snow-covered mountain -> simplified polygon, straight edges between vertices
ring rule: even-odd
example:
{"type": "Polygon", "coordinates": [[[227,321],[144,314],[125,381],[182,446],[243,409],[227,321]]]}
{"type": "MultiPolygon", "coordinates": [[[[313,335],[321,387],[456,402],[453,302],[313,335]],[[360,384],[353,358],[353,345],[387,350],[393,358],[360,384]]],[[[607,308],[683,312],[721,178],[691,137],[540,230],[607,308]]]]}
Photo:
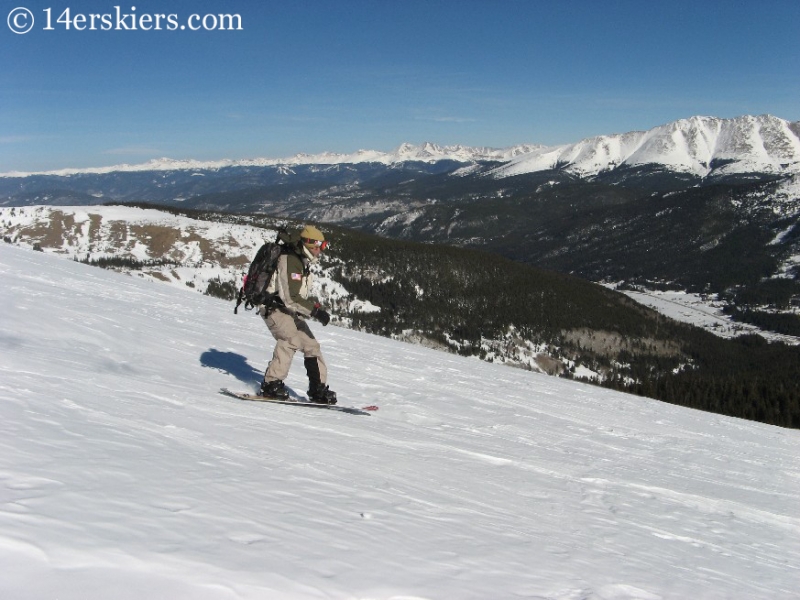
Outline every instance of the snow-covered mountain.
{"type": "MultiPolygon", "coordinates": [[[[271,340],[257,317],[233,315],[227,302],[0,243],[0,370],[0,597],[11,600],[269,599],[472,600],[519,598],[609,600],[761,599],[794,598],[800,581],[800,432],[688,409],[332,327],[312,325],[330,363],[331,385],[348,405],[380,404],[380,411],[368,417],[235,401],[215,393],[219,387],[254,388],[271,352],[271,340]]],[[[306,389],[302,361],[296,360],[287,382],[296,391],[306,389]]]]}
{"type": "Polygon", "coordinates": [[[63,176],[94,174],[178,171],[182,170],[211,171],[234,167],[274,167],[285,170],[299,165],[321,165],[372,164],[389,166],[410,162],[435,163],[441,161],[453,161],[462,163],[501,162],[490,174],[502,178],[529,173],[557,169],[582,177],[590,177],[609,171],[642,167],[654,168],[701,177],[752,174],[786,175],[800,173],[800,122],[790,122],[772,115],[749,116],[727,119],[697,116],[668,123],[649,130],[597,136],[566,145],[550,146],[522,144],[506,148],[472,147],[461,145],[440,145],[429,142],[418,144],[404,143],[392,151],[362,150],[349,154],[325,152],[314,154],[300,153],[290,157],[207,161],[161,158],[140,164],[123,164],[97,168],[65,169],[37,173],[21,172],[0,173],[0,177],[63,176]]]}
{"type": "Polygon", "coordinates": [[[445,160],[458,162],[497,161],[504,162],[542,147],[531,144],[524,144],[506,148],[472,147],[461,145],[440,145],[428,142],[417,145],[405,142],[393,151],[361,150],[348,154],[327,152],[312,154],[300,153],[290,157],[280,158],[261,158],[236,160],[228,159],[214,161],[178,160],[167,158],[160,158],[139,164],[124,164],[93,168],[63,169],[44,172],[14,172],[0,173],[0,177],[26,177],[36,175],[67,176],[79,174],[104,174],[118,172],[172,171],[177,170],[215,170],[232,167],[278,167],[285,168],[298,165],[335,165],[373,163],[387,165],[413,161],[431,163],[445,160]]]}
{"type": "Polygon", "coordinates": [[[779,174],[800,173],[800,123],[788,121],[769,115],[722,119],[711,117],[695,117],[672,122],[646,131],[593,137],[572,144],[538,149],[515,158],[492,172],[497,177],[505,177],[559,168],[582,177],[589,177],[605,171],[624,168],[653,167],[702,177],[738,174],[779,174]]]}

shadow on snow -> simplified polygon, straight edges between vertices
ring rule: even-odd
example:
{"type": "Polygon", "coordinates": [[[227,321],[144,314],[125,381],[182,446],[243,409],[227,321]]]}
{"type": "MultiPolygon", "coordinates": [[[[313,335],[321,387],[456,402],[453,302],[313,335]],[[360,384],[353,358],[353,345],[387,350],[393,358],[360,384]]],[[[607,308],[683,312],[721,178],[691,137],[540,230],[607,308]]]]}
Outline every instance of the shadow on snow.
{"type": "Polygon", "coordinates": [[[229,374],[235,377],[240,381],[246,384],[260,383],[263,378],[263,373],[250,365],[245,357],[237,353],[220,351],[214,348],[212,348],[202,353],[200,357],[200,362],[203,367],[213,368],[229,374]]]}

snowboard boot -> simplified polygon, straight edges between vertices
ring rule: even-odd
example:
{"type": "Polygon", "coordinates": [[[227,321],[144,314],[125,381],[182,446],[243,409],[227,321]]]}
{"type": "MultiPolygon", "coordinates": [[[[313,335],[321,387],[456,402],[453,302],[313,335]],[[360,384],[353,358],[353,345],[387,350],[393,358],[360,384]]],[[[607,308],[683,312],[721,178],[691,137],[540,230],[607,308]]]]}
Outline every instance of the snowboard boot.
{"type": "Polygon", "coordinates": [[[307,393],[309,400],[314,403],[323,404],[335,405],[337,401],[336,393],[329,389],[327,385],[320,383],[319,384],[311,386],[307,393]]]}
{"type": "Polygon", "coordinates": [[[282,380],[276,380],[271,382],[263,381],[258,395],[268,398],[280,400],[289,400],[289,394],[282,380]]]}
{"type": "Polygon", "coordinates": [[[316,357],[305,357],[304,362],[309,380],[309,389],[307,393],[310,402],[322,404],[336,404],[337,401],[335,392],[331,391],[328,386],[322,383],[318,360],[316,357]]]}

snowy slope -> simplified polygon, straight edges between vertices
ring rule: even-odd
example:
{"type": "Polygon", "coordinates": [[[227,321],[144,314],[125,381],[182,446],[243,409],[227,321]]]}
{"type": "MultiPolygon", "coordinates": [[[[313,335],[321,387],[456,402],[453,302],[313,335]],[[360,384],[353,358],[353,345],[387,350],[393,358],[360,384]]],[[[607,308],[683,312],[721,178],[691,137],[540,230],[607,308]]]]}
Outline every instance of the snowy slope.
{"type": "Polygon", "coordinates": [[[258,248],[266,240],[273,240],[276,232],[252,226],[197,220],[157,210],[118,206],[55,207],[0,207],[0,220],[7,235],[29,245],[39,243],[46,249],[71,259],[123,257],[142,261],[168,259],[176,261],[177,265],[157,265],[140,271],[138,275],[184,286],[189,284],[199,291],[205,291],[211,279],[239,282],[258,248]]]}
{"type": "MultiPolygon", "coordinates": [[[[275,240],[276,230],[248,225],[194,219],[157,210],[123,206],[96,206],[74,207],[35,206],[31,207],[0,207],[0,222],[4,236],[31,247],[39,243],[45,252],[52,252],[71,260],[122,258],[143,261],[175,261],[162,264],[157,262],[135,271],[138,276],[196,290],[205,294],[210,282],[214,280],[239,284],[258,248],[266,241],[275,240]]],[[[349,299],[347,291],[331,279],[321,266],[315,266],[315,295],[325,300],[329,306],[340,299],[349,306],[349,310],[376,310],[370,304],[349,299]]],[[[288,223],[277,218],[274,225],[285,227],[288,223]]]]}
{"type": "MultiPolygon", "coordinates": [[[[274,231],[253,226],[198,220],[157,210],[120,206],[94,206],[76,207],[33,206],[29,207],[0,207],[0,224],[6,237],[29,247],[40,243],[46,252],[53,252],[68,259],[123,257],[145,261],[170,257],[181,264],[156,264],[137,270],[137,276],[205,292],[212,280],[240,282],[252,258],[265,239],[274,240],[274,231]]],[[[701,327],[725,338],[756,332],[768,339],[793,344],[800,344],[800,338],[763,331],[753,326],[736,322],[722,311],[722,304],[682,292],[629,292],[623,290],[629,297],[674,319],[701,327]]],[[[347,290],[331,278],[323,267],[316,271],[315,294],[343,314],[347,311],[374,311],[379,307],[349,297],[347,290]]],[[[776,201],[785,200],[787,205],[799,204],[788,199],[800,196],[800,178],[790,181],[795,188],[786,187],[787,194],[775,193],[776,201]]],[[[783,269],[788,270],[800,263],[800,256],[789,256],[783,269]]],[[[529,366],[536,368],[534,360],[528,360],[529,366]]]]}
{"type": "MultiPolygon", "coordinates": [[[[254,599],[582,599],[791,598],[800,588],[800,432],[700,412],[313,323],[331,365],[331,384],[345,403],[381,405],[374,417],[240,402],[216,394],[218,387],[254,388],[272,346],[257,317],[231,314],[230,303],[4,244],[0,246],[0,369],[0,597],[5,600],[254,599]]],[[[287,383],[299,393],[306,389],[301,360],[296,360],[287,383]]]]}
{"type": "MultiPolygon", "coordinates": [[[[751,324],[735,321],[723,311],[726,304],[714,295],[708,296],[676,290],[669,291],[651,290],[644,291],[618,290],[640,304],[647,306],[672,319],[699,327],[725,338],[733,338],[741,335],[758,334],[770,341],[800,346],[800,337],[762,330],[751,324]]],[[[617,289],[612,283],[608,288],[617,289]]]]}
{"type": "Polygon", "coordinates": [[[615,168],[657,165],[672,171],[687,173],[703,177],[747,173],[791,174],[800,172],[800,129],[798,125],[770,115],[722,119],[711,117],[694,117],[673,122],[645,131],[592,137],[573,144],[539,149],[513,159],[493,171],[495,177],[506,177],[561,167],[571,173],[585,177],[615,168]]]}

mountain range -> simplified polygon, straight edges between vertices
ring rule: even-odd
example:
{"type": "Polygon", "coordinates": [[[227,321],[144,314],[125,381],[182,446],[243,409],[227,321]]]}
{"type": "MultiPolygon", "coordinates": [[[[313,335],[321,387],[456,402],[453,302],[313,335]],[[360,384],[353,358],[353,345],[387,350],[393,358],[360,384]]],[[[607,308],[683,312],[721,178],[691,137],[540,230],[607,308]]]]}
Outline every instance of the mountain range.
{"type": "Polygon", "coordinates": [[[700,116],[676,121],[645,131],[599,136],[560,146],[521,145],[503,149],[404,144],[389,153],[362,150],[348,155],[328,153],[287,158],[213,162],[157,160],[145,164],[33,174],[7,173],[0,177],[0,205],[86,205],[127,202],[249,214],[254,213],[336,224],[393,238],[489,250],[517,261],[598,281],[648,288],[667,288],[723,296],[743,315],[743,306],[783,310],[800,301],[800,124],[768,115],[724,119],[700,116]]]}
{"type": "Polygon", "coordinates": [[[524,144],[502,149],[459,145],[440,145],[428,142],[418,145],[404,143],[391,152],[363,150],[348,154],[335,153],[299,154],[288,158],[203,161],[162,158],[135,165],[124,164],[98,168],[66,169],[38,173],[4,172],[0,177],[13,178],[37,175],[63,176],[120,172],[191,170],[214,170],[236,167],[287,167],[303,165],[337,165],[371,163],[389,166],[407,162],[433,163],[443,161],[466,163],[501,162],[506,164],[491,171],[492,177],[503,178],[527,173],[559,169],[585,178],[620,169],[657,165],[667,170],[706,177],[756,173],[781,175],[800,172],[800,122],[791,122],[769,115],[725,119],[698,116],[669,123],[649,130],[598,136],[570,144],[554,146],[524,144]]]}
{"type": "Polygon", "coordinates": [[[166,158],[153,159],[145,163],[131,165],[124,164],[95,168],[65,169],[43,172],[16,172],[0,173],[0,177],[27,177],[35,175],[67,176],[82,174],[102,174],[116,172],[166,171],[181,170],[214,170],[236,167],[285,167],[304,165],[330,165],[372,163],[390,165],[406,162],[421,162],[432,163],[445,160],[449,161],[464,162],[497,161],[504,162],[545,147],[527,144],[504,148],[473,147],[461,145],[440,145],[430,142],[419,144],[403,143],[390,153],[374,150],[361,150],[347,154],[327,152],[314,154],[300,153],[287,158],[226,159],[213,161],[181,160],[166,158]]]}

